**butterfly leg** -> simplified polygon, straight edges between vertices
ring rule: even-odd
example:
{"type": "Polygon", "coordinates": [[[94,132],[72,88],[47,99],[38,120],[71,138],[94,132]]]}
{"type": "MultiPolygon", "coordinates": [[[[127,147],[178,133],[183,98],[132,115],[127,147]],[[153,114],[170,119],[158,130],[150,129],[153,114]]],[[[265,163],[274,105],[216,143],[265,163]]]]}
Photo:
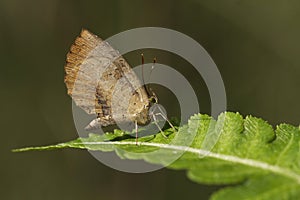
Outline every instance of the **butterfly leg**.
{"type": "Polygon", "coordinates": [[[136,145],[138,145],[138,125],[136,120],[135,122],[135,126],[136,140],[136,145]]]}
{"type": "Polygon", "coordinates": [[[160,127],[157,122],[156,114],[152,113],[153,120],[155,124],[158,128],[163,136],[163,137],[167,138],[167,136],[165,135],[160,127]]]}
{"type": "Polygon", "coordinates": [[[175,132],[176,129],[175,128],[172,124],[167,118],[166,116],[161,113],[157,113],[154,115],[159,116],[161,116],[163,119],[167,121],[170,126],[173,130],[175,132]]]}
{"type": "Polygon", "coordinates": [[[163,111],[159,106],[158,108],[160,112],[155,114],[158,115],[162,117],[163,119],[167,121],[170,126],[173,130],[175,132],[176,129],[175,128],[172,124],[168,119],[163,111]]]}

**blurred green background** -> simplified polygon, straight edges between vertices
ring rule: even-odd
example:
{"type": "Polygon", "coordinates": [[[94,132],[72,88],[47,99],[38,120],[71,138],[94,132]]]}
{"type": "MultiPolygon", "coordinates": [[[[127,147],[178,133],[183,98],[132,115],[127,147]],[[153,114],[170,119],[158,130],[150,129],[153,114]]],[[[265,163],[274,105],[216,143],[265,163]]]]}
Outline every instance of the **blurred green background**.
{"type": "MultiPolygon", "coordinates": [[[[184,171],[173,171],[164,169],[146,174],[131,174],[120,172],[105,166],[92,157],[88,152],[77,150],[65,150],[41,152],[11,153],[10,149],[25,146],[50,144],[73,139],[77,137],[72,117],[71,100],[67,95],[63,81],[65,56],[74,40],[84,26],[104,39],[127,29],[146,26],[154,26],[170,28],[188,35],[200,43],[209,53],[219,68],[225,84],[228,102],[228,110],[261,117],[274,125],[283,122],[299,125],[300,113],[299,97],[300,53],[300,2],[292,0],[283,1],[275,0],[258,1],[232,0],[223,1],[179,0],[152,1],[132,0],[105,1],[39,0],[0,0],[0,48],[1,70],[0,74],[1,100],[0,108],[1,114],[1,163],[0,167],[1,185],[1,199],[26,199],[30,200],[41,199],[134,199],[206,199],[219,187],[195,184],[187,179],[184,171]]],[[[153,54],[163,63],[176,66],[187,76],[191,76],[192,68],[183,61],[174,62],[177,58],[161,52],[148,54],[147,61],[151,61],[153,54]]],[[[209,113],[209,96],[203,80],[190,78],[201,99],[201,111],[209,113]]],[[[139,53],[133,53],[128,56],[130,63],[139,62],[139,53]]],[[[162,101],[168,101],[162,94],[162,101]]]]}

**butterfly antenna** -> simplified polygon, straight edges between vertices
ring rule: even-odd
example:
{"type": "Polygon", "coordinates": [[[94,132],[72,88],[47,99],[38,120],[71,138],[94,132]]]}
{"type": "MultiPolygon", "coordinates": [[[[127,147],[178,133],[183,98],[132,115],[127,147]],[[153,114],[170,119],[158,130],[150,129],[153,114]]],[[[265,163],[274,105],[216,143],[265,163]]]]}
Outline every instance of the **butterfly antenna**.
{"type": "MultiPolygon", "coordinates": [[[[157,61],[156,57],[154,57],[153,60],[153,65],[151,66],[151,70],[149,74],[149,82],[151,77],[151,76],[154,69],[155,69],[155,65],[157,61]]],[[[150,87],[149,89],[149,93],[151,93],[151,95],[150,95],[153,99],[155,102],[156,103],[158,103],[158,99],[156,95],[150,87]]]]}
{"type": "Polygon", "coordinates": [[[144,56],[142,52],[141,56],[142,68],[142,77],[143,85],[145,85],[144,72],[144,56]]]}
{"type": "Polygon", "coordinates": [[[150,94],[150,91],[148,87],[145,83],[144,72],[144,56],[142,52],[141,56],[142,66],[142,77],[143,85],[145,89],[148,96],[152,96],[150,94]]]}
{"type": "Polygon", "coordinates": [[[155,67],[155,65],[157,61],[156,57],[154,57],[153,60],[153,64],[151,68],[151,70],[149,74],[149,81],[151,77],[151,75],[155,67]]]}

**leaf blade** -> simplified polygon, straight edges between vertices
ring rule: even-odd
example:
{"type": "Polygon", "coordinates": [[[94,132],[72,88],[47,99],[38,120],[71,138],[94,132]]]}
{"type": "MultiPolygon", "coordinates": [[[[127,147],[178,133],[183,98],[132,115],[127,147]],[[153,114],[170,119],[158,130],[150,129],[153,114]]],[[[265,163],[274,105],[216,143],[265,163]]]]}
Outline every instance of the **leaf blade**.
{"type": "Polygon", "coordinates": [[[137,146],[133,137],[123,137],[131,133],[126,133],[119,130],[112,134],[99,135],[91,134],[86,138],[81,138],[68,142],[55,145],[40,147],[32,147],[20,149],[15,151],[42,150],[68,148],[77,148],[98,151],[116,151],[119,156],[124,159],[143,159],[148,162],[162,165],[172,169],[184,169],[188,171],[188,177],[195,182],[207,184],[238,184],[221,190],[213,195],[211,199],[238,199],[233,196],[246,198],[240,193],[248,194],[248,199],[273,199],[278,196],[284,199],[297,199],[300,195],[298,191],[300,187],[300,152],[299,154],[300,132],[299,127],[283,124],[277,126],[275,131],[268,123],[261,119],[249,116],[244,119],[240,114],[236,113],[227,112],[221,114],[216,121],[208,115],[197,114],[191,117],[187,125],[181,126],[177,132],[173,132],[171,129],[165,130],[165,134],[169,136],[167,140],[160,134],[139,138],[139,142],[137,146]],[[276,180],[280,180],[280,184],[269,184],[276,180]],[[210,136],[214,139],[209,140],[206,136],[210,136]]]}

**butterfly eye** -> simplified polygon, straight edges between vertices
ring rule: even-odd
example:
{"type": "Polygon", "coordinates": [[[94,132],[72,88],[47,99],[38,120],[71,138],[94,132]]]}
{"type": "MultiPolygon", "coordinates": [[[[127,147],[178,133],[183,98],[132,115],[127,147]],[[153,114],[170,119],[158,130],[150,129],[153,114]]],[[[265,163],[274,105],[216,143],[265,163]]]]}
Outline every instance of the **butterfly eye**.
{"type": "Polygon", "coordinates": [[[158,103],[158,101],[156,97],[157,96],[151,96],[149,99],[150,102],[154,104],[158,103]]]}

